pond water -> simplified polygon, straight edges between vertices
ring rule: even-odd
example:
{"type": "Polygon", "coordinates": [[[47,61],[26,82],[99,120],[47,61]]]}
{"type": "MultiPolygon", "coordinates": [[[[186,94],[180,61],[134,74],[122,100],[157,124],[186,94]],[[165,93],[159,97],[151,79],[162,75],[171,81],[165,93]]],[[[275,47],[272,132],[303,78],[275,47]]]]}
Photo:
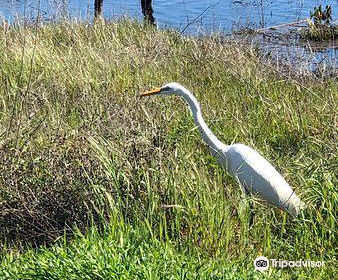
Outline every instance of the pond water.
{"type": "MultiPolygon", "coordinates": [[[[235,29],[246,27],[259,28],[303,19],[309,16],[309,11],[320,4],[324,6],[330,4],[333,9],[333,18],[337,20],[338,14],[338,0],[227,0],[153,0],[153,5],[155,12],[155,16],[159,25],[171,26],[180,29],[185,28],[188,23],[195,22],[189,26],[188,31],[193,32],[203,29],[205,31],[218,30],[229,32],[235,29]]],[[[13,20],[16,16],[27,17],[35,17],[39,9],[40,15],[47,19],[54,19],[57,14],[56,11],[68,11],[70,16],[84,18],[91,17],[93,13],[93,0],[2,0],[0,3],[0,13],[7,20],[13,20]]],[[[103,0],[103,7],[105,18],[114,18],[123,15],[128,15],[134,17],[141,18],[140,0],[103,0]]]]}
{"type": "MultiPolygon", "coordinates": [[[[222,0],[153,0],[154,15],[159,27],[173,27],[185,33],[195,34],[200,32],[204,33],[217,30],[227,34],[233,31],[248,27],[254,29],[267,27],[301,20],[308,17],[311,10],[320,4],[324,5],[331,5],[333,13],[332,16],[334,22],[338,19],[338,0],[222,0]]],[[[93,0],[0,0],[0,15],[8,21],[12,21],[18,18],[35,18],[37,14],[46,20],[57,20],[61,14],[72,18],[93,19],[93,0]]],[[[142,19],[140,0],[104,0],[103,4],[104,18],[117,18],[124,15],[140,19],[142,19]]],[[[337,68],[337,63],[336,59],[337,51],[337,47],[334,42],[330,42],[324,50],[319,51],[321,61],[323,54],[328,57],[333,63],[334,67],[337,68]]]]}

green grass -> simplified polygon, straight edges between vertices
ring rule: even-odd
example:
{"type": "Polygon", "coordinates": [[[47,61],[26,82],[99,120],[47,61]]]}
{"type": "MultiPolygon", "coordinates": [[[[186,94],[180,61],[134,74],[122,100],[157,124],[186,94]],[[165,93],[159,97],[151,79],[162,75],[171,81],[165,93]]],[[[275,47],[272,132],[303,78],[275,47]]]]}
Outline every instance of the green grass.
{"type": "Polygon", "coordinates": [[[127,21],[92,26],[68,22],[36,28],[20,27],[2,31],[0,38],[0,193],[1,279],[195,279],[333,279],[337,270],[337,215],[338,207],[337,180],[337,81],[330,79],[320,80],[308,75],[294,81],[286,71],[283,75],[275,70],[273,64],[262,64],[257,51],[228,41],[217,35],[201,38],[182,37],[175,31],[157,30],[127,21]],[[307,205],[306,210],[296,219],[277,209],[265,205],[253,198],[243,198],[237,183],[213,159],[194,126],[189,110],[178,97],[139,99],[138,92],[172,81],[179,82],[195,93],[202,106],[205,118],[216,135],[226,143],[240,142],[252,146],[270,160],[286,178],[307,205]],[[253,261],[258,255],[285,260],[309,259],[327,261],[324,269],[270,269],[264,274],[254,270],[253,261]],[[249,200],[254,200],[255,214],[253,227],[248,226],[249,200]]]}
{"type": "Polygon", "coordinates": [[[122,225],[115,220],[107,232],[99,233],[93,227],[85,236],[78,232],[70,244],[52,247],[48,249],[44,248],[29,251],[19,258],[13,253],[3,261],[3,265],[6,269],[0,274],[2,279],[258,279],[293,279],[297,275],[301,279],[311,278],[316,280],[327,274],[321,268],[301,269],[297,274],[292,271],[275,270],[263,274],[255,270],[252,266],[252,261],[256,254],[242,256],[238,258],[228,258],[223,255],[215,258],[196,252],[188,252],[192,249],[183,248],[179,249],[171,242],[164,242],[156,239],[149,235],[147,229],[133,229],[129,226],[122,225]],[[121,225],[116,227],[117,223],[121,225]]]}

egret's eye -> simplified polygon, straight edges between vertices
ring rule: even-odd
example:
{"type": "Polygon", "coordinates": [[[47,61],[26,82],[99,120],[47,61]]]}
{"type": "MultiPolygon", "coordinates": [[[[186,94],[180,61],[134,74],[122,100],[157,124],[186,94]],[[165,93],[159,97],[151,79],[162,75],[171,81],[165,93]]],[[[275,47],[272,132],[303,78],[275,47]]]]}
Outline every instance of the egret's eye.
{"type": "Polygon", "coordinates": [[[161,88],[161,92],[166,92],[170,91],[170,87],[166,86],[161,88]]]}

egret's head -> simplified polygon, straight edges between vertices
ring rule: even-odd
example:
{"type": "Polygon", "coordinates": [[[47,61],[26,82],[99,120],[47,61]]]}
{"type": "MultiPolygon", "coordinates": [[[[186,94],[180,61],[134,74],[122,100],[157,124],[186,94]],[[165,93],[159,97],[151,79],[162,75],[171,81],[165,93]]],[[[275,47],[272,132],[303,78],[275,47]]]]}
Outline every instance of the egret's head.
{"type": "Polygon", "coordinates": [[[170,94],[184,95],[185,88],[181,85],[177,83],[173,82],[165,85],[160,88],[156,88],[150,91],[149,91],[142,93],[141,93],[140,97],[144,97],[154,95],[172,95],[170,94]]]}

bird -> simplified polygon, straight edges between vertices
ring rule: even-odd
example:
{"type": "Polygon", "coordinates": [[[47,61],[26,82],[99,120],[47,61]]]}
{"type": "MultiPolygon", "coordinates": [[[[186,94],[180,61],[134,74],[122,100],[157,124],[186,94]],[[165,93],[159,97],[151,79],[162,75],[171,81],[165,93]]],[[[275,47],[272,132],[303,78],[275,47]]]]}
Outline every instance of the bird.
{"type": "Polygon", "coordinates": [[[252,148],[244,144],[238,143],[230,145],[226,145],[219,140],[210,129],[203,118],[201,108],[195,96],[187,89],[178,83],[172,82],[158,88],[140,94],[141,98],[154,95],[177,95],[183,98],[188,104],[192,113],[193,119],[203,139],[209,147],[212,154],[217,160],[227,171],[231,176],[235,178],[241,187],[245,195],[256,195],[266,202],[290,213],[293,217],[297,217],[304,204],[296,194],[291,187],[277,170],[259,153],[252,148]]]}

